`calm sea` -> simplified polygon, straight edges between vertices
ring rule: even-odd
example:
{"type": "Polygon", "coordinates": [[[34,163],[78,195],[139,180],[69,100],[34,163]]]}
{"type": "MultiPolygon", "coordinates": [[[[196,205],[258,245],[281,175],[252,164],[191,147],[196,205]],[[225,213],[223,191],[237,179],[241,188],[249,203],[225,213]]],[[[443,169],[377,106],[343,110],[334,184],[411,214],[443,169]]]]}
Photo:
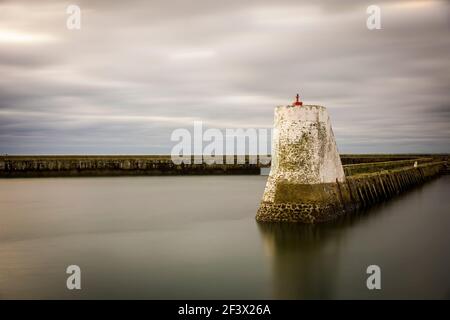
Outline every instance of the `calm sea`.
{"type": "Polygon", "coordinates": [[[316,226],[258,224],[254,219],[267,177],[259,176],[210,176],[194,177],[177,177],[54,178],[0,180],[0,298],[81,298],[216,299],[327,298],[450,298],[450,176],[443,176],[366,212],[333,223],[316,226]],[[82,273],[82,290],[69,291],[66,287],[66,268],[70,265],[79,265],[82,273]],[[381,290],[368,290],[366,286],[366,267],[373,264],[381,267],[381,290]]]}

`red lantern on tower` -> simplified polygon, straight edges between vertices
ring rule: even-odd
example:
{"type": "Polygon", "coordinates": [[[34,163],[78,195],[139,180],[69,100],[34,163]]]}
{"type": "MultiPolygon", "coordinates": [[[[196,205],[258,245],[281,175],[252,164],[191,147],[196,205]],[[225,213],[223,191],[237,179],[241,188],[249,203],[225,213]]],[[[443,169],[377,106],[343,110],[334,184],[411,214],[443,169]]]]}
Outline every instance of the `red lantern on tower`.
{"type": "Polygon", "coordinates": [[[296,96],[296,100],[297,101],[293,102],[292,106],[302,106],[303,104],[299,99],[299,94],[297,94],[296,96]]]}

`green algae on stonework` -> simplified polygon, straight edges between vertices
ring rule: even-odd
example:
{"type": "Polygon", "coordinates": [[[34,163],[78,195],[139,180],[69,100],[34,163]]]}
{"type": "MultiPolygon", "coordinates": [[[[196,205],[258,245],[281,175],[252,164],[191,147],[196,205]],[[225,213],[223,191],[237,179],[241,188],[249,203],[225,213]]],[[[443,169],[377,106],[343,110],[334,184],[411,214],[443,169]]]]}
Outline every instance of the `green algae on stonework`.
{"type": "Polygon", "coordinates": [[[320,142],[319,154],[319,158],[324,158],[326,153],[326,147],[325,143],[327,140],[327,135],[326,128],[324,124],[320,122],[317,123],[317,128],[318,138],[321,143],[320,142]]]}
{"type": "Polygon", "coordinates": [[[279,146],[279,168],[283,171],[298,171],[299,166],[307,169],[311,169],[308,167],[311,162],[311,154],[309,151],[311,148],[311,144],[308,135],[303,134],[301,139],[297,142],[279,146]]]}

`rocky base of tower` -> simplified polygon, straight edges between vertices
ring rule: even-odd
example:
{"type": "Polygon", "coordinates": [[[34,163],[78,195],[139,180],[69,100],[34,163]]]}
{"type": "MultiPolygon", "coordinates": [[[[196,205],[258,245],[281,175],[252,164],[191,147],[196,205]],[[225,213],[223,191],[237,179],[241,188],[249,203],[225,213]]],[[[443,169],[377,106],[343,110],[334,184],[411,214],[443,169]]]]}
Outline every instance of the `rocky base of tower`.
{"type": "Polygon", "coordinates": [[[418,165],[417,167],[410,166],[387,171],[376,172],[367,174],[360,174],[347,177],[345,182],[341,182],[322,184],[290,184],[281,182],[277,183],[275,194],[275,200],[272,202],[262,201],[255,219],[260,222],[295,222],[308,224],[328,221],[361,209],[366,208],[395,196],[413,187],[421,184],[443,173],[446,162],[432,162],[418,165]]]}
{"type": "Polygon", "coordinates": [[[339,206],[330,205],[312,204],[303,203],[299,204],[283,203],[274,203],[262,202],[256,216],[256,220],[260,222],[295,222],[309,224],[332,220],[348,212],[350,210],[344,210],[339,206]]]}
{"type": "Polygon", "coordinates": [[[303,184],[297,184],[278,182],[276,185],[275,198],[274,202],[263,201],[261,204],[256,216],[257,221],[276,222],[289,222],[312,223],[322,222],[334,219],[341,215],[356,209],[347,192],[342,190],[342,183],[303,184]]]}

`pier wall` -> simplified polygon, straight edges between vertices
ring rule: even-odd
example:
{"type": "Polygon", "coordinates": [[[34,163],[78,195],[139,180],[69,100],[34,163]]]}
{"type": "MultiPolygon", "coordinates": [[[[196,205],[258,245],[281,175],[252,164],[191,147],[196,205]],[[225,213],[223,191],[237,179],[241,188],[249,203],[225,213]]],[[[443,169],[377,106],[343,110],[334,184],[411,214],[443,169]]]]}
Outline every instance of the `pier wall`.
{"type": "MultiPolygon", "coordinates": [[[[259,175],[261,168],[270,168],[271,162],[251,164],[246,156],[244,163],[239,164],[236,157],[235,164],[228,164],[223,160],[223,164],[207,165],[206,163],[194,164],[194,158],[190,164],[175,165],[169,156],[161,155],[153,155],[149,156],[137,155],[135,156],[0,156],[0,178],[17,177],[59,177],[82,176],[117,176],[162,175],[232,175],[236,174],[243,175],[259,175]]],[[[407,165],[412,166],[416,160],[420,163],[435,161],[448,161],[448,155],[344,155],[340,156],[346,176],[355,174],[379,171],[407,165]]]]}
{"type": "Polygon", "coordinates": [[[262,222],[268,221],[273,222],[291,222],[312,223],[328,221],[363,208],[366,208],[395,196],[415,186],[423,183],[443,173],[446,169],[447,162],[443,161],[423,162],[416,167],[412,166],[401,167],[375,172],[354,174],[346,177],[346,181],[326,184],[278,184],[276,192],[276,196],[273,202],[262,202],[255,219],[262,222]]]}
{"type": "Polygon", "coordinates": [[[169,156],[7,156],[0,160],[0,177],[59,177],[82,176],[139,176],[152,175],[156,176],[165,175],[208,175],[223,174],[256,175],[260,174],[260,166],[249,163],[248,159],[243,163],[227,164],[208,164],[204,162],[199,164],[194,163],[193,157],[190,164],[174,164],[169,156]]]}
{"type": "Polygon", "coordinates": [[[346,176],[356,175],[356,174],[377,172],[382,171],[389,170],[397,168],[402,167],[414,166],[414,164],[419,164],[428,163],[433,161],[433,157],[428,157],[424,158],[419,158],[404,160],[390,161],[363,163],[347,165],[343,165],[344,171],[346,176]]]}

